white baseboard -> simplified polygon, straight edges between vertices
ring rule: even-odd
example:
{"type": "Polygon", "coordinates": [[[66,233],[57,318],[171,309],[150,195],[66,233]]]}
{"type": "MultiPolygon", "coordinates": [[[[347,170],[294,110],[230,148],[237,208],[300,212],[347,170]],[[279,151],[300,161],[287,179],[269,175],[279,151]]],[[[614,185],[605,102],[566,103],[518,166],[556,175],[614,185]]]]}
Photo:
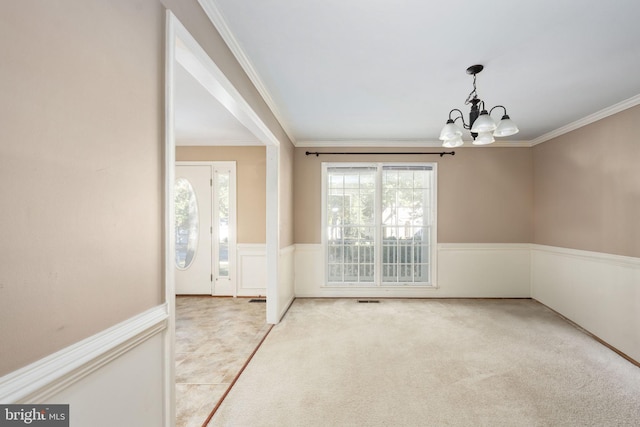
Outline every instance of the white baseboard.
{"type": "Polygon", "coordinates": [[[0,378],[0,403],[39,403],[47,401],[63,390],[82,380],[120,356],[128,352],[150,338],[166,329],[168,315],[167,306],[164,304],[148,310],[108,329],[48,356],[40,360],[0,378]]]}
{"type": "Polygon", "coordinates": [[[531,253],[532,267],[532,297],[579,325],[583,328],[636,361],[640,361],[640,258],[635,258],[602,253],[539,245],[532,245],[531,253]]]}
{"type": "Polygon", "coordinates": [[[283,320],[282,319],[285,315],[296,298],[293,294],[285,303],[281,308],[278,317],[279,315],[279,320],[283,320]]]}

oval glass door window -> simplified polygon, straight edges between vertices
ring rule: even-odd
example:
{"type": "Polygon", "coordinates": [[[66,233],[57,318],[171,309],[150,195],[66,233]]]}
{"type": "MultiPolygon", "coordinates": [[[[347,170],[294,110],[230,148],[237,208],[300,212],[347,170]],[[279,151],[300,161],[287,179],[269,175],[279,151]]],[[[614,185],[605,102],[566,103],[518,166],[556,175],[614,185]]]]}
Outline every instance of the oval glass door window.
{"type": "Polygon", "coordinates": [[[195,257],[198,244],[199,230],[199,224],[198,205],[196,195],[190,182],[184,178],[177,178],[175,185],[175,245],[176,249],[175,260],[177,268],[182,269],[188,269],[195,257]]]}

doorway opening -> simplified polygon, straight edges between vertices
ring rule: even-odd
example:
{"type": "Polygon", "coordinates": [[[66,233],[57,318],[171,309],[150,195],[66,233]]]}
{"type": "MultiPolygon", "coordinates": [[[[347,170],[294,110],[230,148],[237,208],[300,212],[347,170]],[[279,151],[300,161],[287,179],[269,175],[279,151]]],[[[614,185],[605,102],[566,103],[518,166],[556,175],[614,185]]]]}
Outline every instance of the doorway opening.
{"type": "MultiPolygon", "coordinates": [[[[231,116],[252,135],[253,140],[252,145],[261,145],[265,147],[266,176],[262,184],[266,187],[266,238],[265,249],[266,271],[266,294],[267,298],[264,320],[273,323],[277,322],[278,271],[279,248],[278,239],[278,207],[279,143],[277,139],[214,62],[172,13],[167,11],[166,67],[166,97],[165,192],[165,295],[169,319],[165,343],[165,425],[174,425],[176,418],[176,393],[175,389],[176,371],[176,238],[175,229],[176,212],[175,208],[176,154],[177,80],[182,70],[186,70],[201,86],[201,90],[216,101],[222,116],[231,116]]],[[[239,142],[228,139],[218,144],[209,144],[225,146],[246,145],[246,142],[239,142]]],[[[219,255],[222,250],[220,245],[217,250],[219,255]]],[[[213,248],[212,256],[216,253],[213,248]]]]}

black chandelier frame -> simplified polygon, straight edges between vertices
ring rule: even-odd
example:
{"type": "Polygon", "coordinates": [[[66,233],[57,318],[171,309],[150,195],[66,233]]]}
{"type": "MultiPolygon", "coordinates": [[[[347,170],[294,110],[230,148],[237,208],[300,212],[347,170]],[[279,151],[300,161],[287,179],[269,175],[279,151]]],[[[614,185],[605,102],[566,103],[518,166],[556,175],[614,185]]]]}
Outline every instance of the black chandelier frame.
{"type": "MultiPolygon", "coordinates": [[[[494,109],[499,108],[503,109],[504,113],[501,119],[510,119],[507,113],[506,107],[502,105],[497,105],[493,107],[487,112],[484,101],[478,97],[476,83],[476,76],[484,69],[483,65],[478,64],[468,67],[466,71],[468,74],[473,75],[473,89],[469,94],[465,102],[465,106],[471,104],[471,108],[469,114],[469,122],[468,125],[464,118],[464,113],[456,107],[449,112],[447,124],[455,123],[459,118],[462,122],[463,128],[470,131],[477,118],[482,114],[486,114],[491,115],[494,109]],[[459,112],[459,116],[453,119],[451,115],[455,112],[459,112]]],[[[479,134],[475,132],[470,132],[474,140],[479,134]]]]}

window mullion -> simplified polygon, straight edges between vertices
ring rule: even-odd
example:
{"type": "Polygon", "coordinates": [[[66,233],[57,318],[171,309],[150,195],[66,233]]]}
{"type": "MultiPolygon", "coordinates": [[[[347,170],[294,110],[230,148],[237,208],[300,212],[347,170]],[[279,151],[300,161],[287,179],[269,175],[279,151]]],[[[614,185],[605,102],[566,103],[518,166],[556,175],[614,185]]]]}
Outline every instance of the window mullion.
{"type": "Polygon", "coordinates": [[[375,238],[374,251],[375,257],[374,286],[382,286],[383,261],[382,258],[383,250],[382,243],[383,239],[382,224],[382,164],[377,164],[375,187],[375,197],[374,204],[375,208],[374,213],[374,218],[376,227],[375,230],[375,238]]]}
{"type": "Polygon", "coordinates": [[[356,199],[358,202],[358,210],[357,208],[358,217],[356,221],[356,243],[355,247],[356,251],[356,267],[357,273],[356,276],[358,285],[361,283],[361,272],[362,268],[361,249],[361,243],[362,219],[360,216],[361,212],[361,208],[362,184],[362,176],[360,173],[358,176],[358,180],[357,195],[356,199]]]}

